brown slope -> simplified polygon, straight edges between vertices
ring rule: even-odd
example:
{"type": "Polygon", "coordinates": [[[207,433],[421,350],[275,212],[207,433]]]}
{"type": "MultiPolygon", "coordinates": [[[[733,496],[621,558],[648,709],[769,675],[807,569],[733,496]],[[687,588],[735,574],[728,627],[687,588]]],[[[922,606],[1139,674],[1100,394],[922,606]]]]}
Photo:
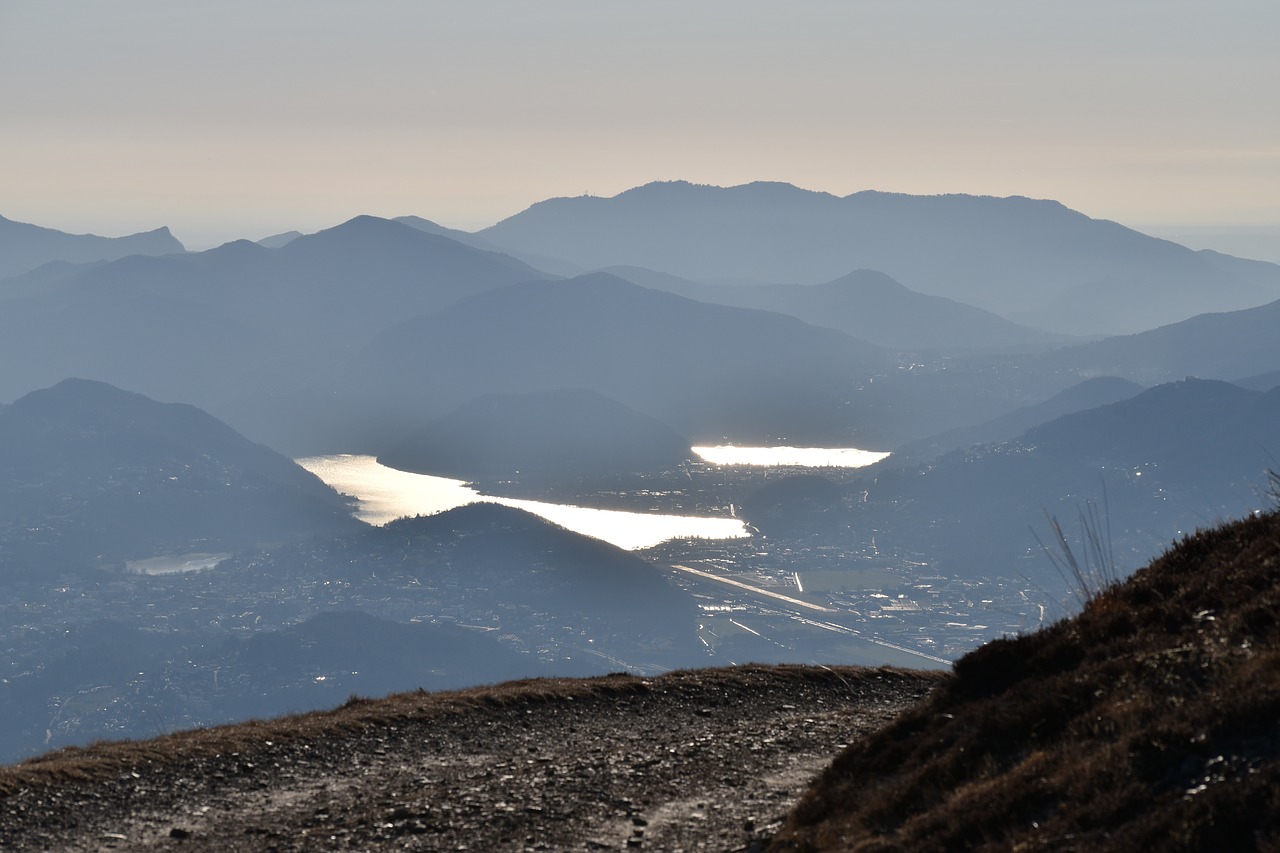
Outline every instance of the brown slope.
{"type": "Polygon", "coordinates": [[[992,642],[956,663],[954,680],[886,729],[844,751],[804,797],[772,850],[1233,850],[1278,849],[1280,841],[1280,633],[1274,616],[1280,606],[1280,513],[1274,512],[1196,534],[1120,586],[1096,597],[1080,616],[1029,636],[992,642]]]}
{"type": "Polygon", "coordinates": [[[790,803],[843,739],[877,728],[939,683],[943,675],[884,669],[749,666],[728,670],[685,671],[651,679],[619,675],[584,680],[544,679],[441,694],[407,693],[376,701],[355,700],[334,711],[172,735],[151,741],[62,750],[0,771],[0,846],[7,850],[187,849],[248,850],[322,850],[729,849],[762,846],[761,833],[775,829],[790,803]]]}

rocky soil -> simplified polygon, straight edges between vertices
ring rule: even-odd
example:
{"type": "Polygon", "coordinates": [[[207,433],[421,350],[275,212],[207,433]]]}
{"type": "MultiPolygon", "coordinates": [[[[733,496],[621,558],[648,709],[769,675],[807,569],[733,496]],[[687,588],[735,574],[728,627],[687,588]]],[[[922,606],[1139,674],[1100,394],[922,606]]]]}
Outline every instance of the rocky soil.
{"type": "Polygon", "coordinates": [[[67,750],[0,770],[0,847],[7,850],[437,850],[512,851],[573,850],[748,851],[762,849],[803,790],[844,744],[878,728],[931,691],[945,676],[897,669],[754,667],[681,672],[650,679],[619,675],[583,680],[538,680],[446,694],[403,694],[383,700],[354,700],[336,711],[173,735],[151,741],[67,750]]]}

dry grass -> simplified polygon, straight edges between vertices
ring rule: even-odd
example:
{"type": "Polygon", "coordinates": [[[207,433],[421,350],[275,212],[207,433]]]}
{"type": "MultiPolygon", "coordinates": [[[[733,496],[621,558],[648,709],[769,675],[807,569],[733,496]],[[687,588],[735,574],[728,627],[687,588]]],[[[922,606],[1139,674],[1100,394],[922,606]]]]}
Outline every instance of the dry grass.
{"type": "Polygon", "coordinates": [[[776,850],[1280,850],[1280,561],[1280,511],[1194,535],[1128,581],[1094,596],[1081,615],[1028,636],[992,642],[956,663],[954,680],[887,729],[843,752],[796,808],[776,850]]]}

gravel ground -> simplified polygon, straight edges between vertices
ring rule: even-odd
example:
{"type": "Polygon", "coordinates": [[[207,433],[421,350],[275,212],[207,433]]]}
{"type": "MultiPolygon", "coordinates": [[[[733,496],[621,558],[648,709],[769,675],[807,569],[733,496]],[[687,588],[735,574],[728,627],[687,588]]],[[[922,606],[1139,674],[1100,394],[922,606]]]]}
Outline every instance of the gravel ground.
{"type": "Polygon", "coordinates": [[[680,672],[648,680],[622,675],[583,680],[540,680],[449,694],[406,694],[375,701],[355,700],[338,711],[59,753],[0,770],[0,848],[8,850],[534,850],[750,851],[762,848],[811,779],[847,742],[881,726],[937,685],[940,675],[888,669],[753,667],[680,672]]]}

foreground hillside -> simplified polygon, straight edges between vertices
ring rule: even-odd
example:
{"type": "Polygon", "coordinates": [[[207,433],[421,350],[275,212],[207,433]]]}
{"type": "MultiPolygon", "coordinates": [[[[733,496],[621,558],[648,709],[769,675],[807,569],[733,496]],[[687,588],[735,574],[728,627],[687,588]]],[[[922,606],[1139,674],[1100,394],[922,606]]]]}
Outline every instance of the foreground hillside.
{"type": "Polygon", "coordinates": [[[888,728],[847,748],[806,795],[772,849],[781,851],[990,849],[995,850],[1280,850],[1280,643],[1280,512],[1194,535],[1122,585],[1095,597],[1081,616],[1027,636],[993,642],[956,662],[954,679],[888,728]]]}
{"type": "Polygon", "coordinates": [[[674,673],[650,680],[620,675],[584,680],[547,679],[442,694],[406,693],[378,701],[352,701],[337,711],[61,752],[0,770],[0,838],[5,849],[432,850],[694,849],[725,850],[762,846],[762,834],[774,831],[805,783],[847,740],[882,726],[945,677],[939,674],[845,668],[747,667],[674,673]]]}

